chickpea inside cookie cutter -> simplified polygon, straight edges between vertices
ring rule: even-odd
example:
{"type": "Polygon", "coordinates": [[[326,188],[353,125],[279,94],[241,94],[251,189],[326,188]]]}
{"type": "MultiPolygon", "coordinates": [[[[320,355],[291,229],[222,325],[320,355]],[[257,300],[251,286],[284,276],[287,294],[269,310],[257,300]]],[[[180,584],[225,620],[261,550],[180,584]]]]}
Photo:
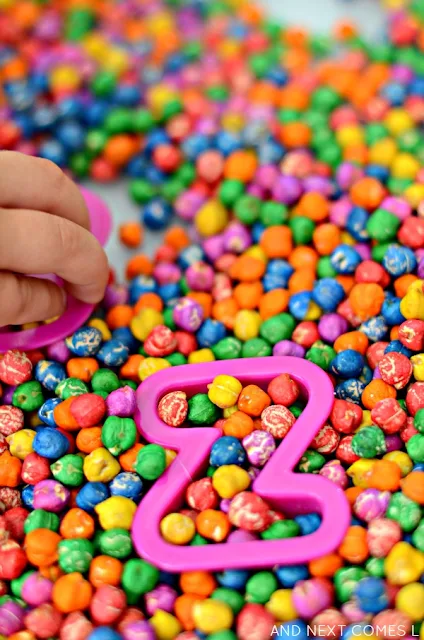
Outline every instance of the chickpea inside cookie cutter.
{"type": "MultiPolygon", "coordinates": [[[[95,306],[80,301],[68,294],[66,310],[63,315],[52,322],[40,325],[34,328],[19,331],[15,331],[8,327],[0,327],[0,352],[5,352],[11,349],[17,349],[25,351],[41,348],[49,345],[70,335],[88,320],[95,306]]],[[[106,243],[112,230],[112,219],[108,208],[101,198],[92,192],[80,187],[89,211],[91,231],[103,247],[106,243]]],[[[40,277],[47,278],[60,285],[62,284],[62,280],[54,275],[48,274],[40,277]]]]}
{"type": "Polygon", "coordinates": [[[343,490],[321,475],[297,473],[293,471],[300,458],[328,417],[333,403],[333,387],[326,373],[314,364],[302,359],[290,357],[265,357],[179,366],[178,370],[170,369],[154,374],[141,384],[137,392],[138,411],[135,417],[138,428],[146,440],[178,451],[177,457],[142,500],[137,510],[132,529],[133,542],[139,555],[165,571],[180,572],[197,570],[216,571],[227,569],[256,569],[281,564],[290,565],[304,563],[332,552],[340,545],[350,522],[350,509],[343,490]],[[308,400],[306,407],[278,448],[252,485],[252,489],[272,506],[290,516],[314,512],[321,514],[322,522],[318,530],[307,536],[280,540],[258,540],[235,544],[221,543],[204,546],[179,546],[168,543],[161,537],[160,524],[163,517],[181,507],[186,487],[207,468],[210,451],[215,441],[223,434],[216,427],[186,428],[175,428],[165,425],[158,416],[157,407],[159,400],[167,393],[182,389],[190,396],[204,391],[218,374],[235,376],[243,385],[254,383],[266,389],[270,381],[280,373],[288,373],[300,387],[303,397],[308,400]]]}

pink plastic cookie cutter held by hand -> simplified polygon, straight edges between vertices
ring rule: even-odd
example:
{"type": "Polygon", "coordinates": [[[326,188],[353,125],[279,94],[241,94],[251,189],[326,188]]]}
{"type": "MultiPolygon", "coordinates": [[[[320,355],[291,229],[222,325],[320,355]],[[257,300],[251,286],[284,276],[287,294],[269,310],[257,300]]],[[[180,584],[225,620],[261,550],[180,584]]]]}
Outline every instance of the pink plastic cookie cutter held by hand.
{"type": "Polygon", "coordinates": [[[178,451],[177,457],[140,503],[133,523],[132,536],[138,554],[164,571],[181,572],[197,570],[216,571],[227,569],[252,569],[304,563],[332,552],[339,546],[350,523],[350,510],[344,493],[338,486],[320,475],[297,473],[293,470],[310,443],[328,418],[333,402],[333,387],[326,373],[308,361],[291,357],[267,357],[182,366],[165,370],[150,377],[141,384],[137,392],[138,402],[137,425],[145,440],[178,451]],[[186,428],[172,428],[163,423],[157,413],[158,402],[167,392],[184,389],[188,396],[207,391],[207,386],[219,374],[233,375],[245,385],[253,382],[266,389],[270,381],[280,373],[288,373],[299,385],[307,405],[276,451],[253,483],[252,489],[271,505],[289,516],[310,513],[319,513],[322,519],[319,530],[303,537],[268,541],[262,540],[242,542],[236,544],[222,543],[203,546],[178,546],[167,543],[161,536],[160,523],[163,517],[181,507],[187,486],[206,470],[212,445],[223,434],[216,427],[186,428]]]}
{"type": "MultiPolygon", "coordinates": [[[[85,323],[93,311],[94,306],[82,302],[68,295],[66,309],[63,315],[51,323],[41,324],[36,328],[16,331],[4,327],[0,328],[0,352],[4,352],[10,349],[17,349],[25,351],[41,348],[68,336],[85,323]]],[[[112,227],[112,221],[110,213],[104,202],[95,194],[85,189],[80,188],[88,208],[90,220],[90,230],[103,247],[107,243],[112,227]]],[[[61,279],[49,274],[41,277],[48,278],[61,286],[61,279]]]]}

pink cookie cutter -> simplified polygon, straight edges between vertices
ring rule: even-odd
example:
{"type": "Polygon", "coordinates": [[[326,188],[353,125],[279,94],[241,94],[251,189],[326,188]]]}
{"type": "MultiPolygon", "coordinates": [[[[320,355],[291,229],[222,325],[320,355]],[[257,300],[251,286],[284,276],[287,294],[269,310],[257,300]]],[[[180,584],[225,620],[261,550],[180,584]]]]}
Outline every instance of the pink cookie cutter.
{"type": "MultiPolygon", "coordinates": [[[[68,295],[66,311],[61,317],[49,324],[43,324],[33,329],[14,331],[6,327],[0,328],[0,352],[4,352],[10,349],[17,349],[26,351],[43,347],[70,335],[78,328],[86,322],[95,307],[80,301],[68,295]]],[[[103,247],[107,241],[112,227],[112,221],[110,213],[104,202],[95,194],[81,187],[82,193],[89,211],[91,231],[103,247]]],[[[47,278],[61,285],[63,280],[53,275],[37,276],[47,278]]]]}
{"type": "Polygon", "coordinates": [[[136,421],[140,431],[146,440],[178,451],[177,458],[141,501],[136,513],[132,530],[133,542],[139,555],[165,571],[182,572],[195,570],[216,571],[227,569],[255,569],[279,564],[288,565],[303,563],[334,551],[341,543],[350,521],[350,509],[342,489],[321,475],[294,473],[293,469],[329,415],[333,401],[333,387],[326,373],[308,361],[291,357],[269,357],[216,362],[171,368],[149,377],[137,390],[138,411],[136,421]],[[319,530],[307,536],[281,540],[259,540],[234,544],[222,543],[203,546],[178,546],[167,543],[160,534],[160,521],[165,515],[178,509],[182,503],[186,487],[207,468],[210,451],[214,442],[222,435],[219,429],[212,427],[190,428],[172,428],[163,423],[157,413],[157,402],[168,392],[182,389],[190,395],[204,391],[218,373],[236,376],[243,384],[254,383],[266,388],[269,382],[280,373],[289,373],[301,388],[303,396],[308,402],[301,415],[253,484],[253,490],[276,508],[289,515],[316,512],[323,518],[319,530]]]}

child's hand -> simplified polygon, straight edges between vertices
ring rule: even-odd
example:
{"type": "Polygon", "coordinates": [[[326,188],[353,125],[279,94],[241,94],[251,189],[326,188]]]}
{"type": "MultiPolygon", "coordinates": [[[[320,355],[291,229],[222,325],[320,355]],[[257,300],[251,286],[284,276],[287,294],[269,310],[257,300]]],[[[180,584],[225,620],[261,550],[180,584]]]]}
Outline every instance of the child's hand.
{"type": "Polygon", "coordinates": [[[107,258],[101,246],[89,230],[89,216],[83,197],[74,183],[55,165],[48,161],[12,152],[2,151],[0,155],[0,326],[43,320],[62,314],[65,308],[65,297],[60,287],[49,281],[27,277],[26,274],[41,274],[52,273],[64,279],[66,291],[86,303],[98,303],[103,296],[109,274],[107,258]]]}

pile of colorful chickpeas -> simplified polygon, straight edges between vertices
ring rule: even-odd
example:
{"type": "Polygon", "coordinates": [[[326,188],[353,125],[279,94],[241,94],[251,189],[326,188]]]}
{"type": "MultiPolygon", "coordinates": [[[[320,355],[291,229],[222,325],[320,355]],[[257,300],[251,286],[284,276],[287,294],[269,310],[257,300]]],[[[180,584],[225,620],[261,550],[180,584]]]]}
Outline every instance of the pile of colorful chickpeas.
{"type": "MultiPolygon", "coordinates": [[[[0,147],[49,158],[77,177],[107,182],[126,175],[131,198],[140,205],[140,222],[128,221],[119,231],[122,242],[134,251],[127,264],[128,285],[117,284],[112,273],[104,300],[87,324],[65,340],[31,353],[7,352],[0,360],[0,639],[17,640],[265,640],[270,637],[307,639],[311,624],[320,638],[424,638],[424,373],[424,8],[421,0],[388,0],[387,41],[367,44],[350,22],[338,23],[332,40],[274,23],[245,0],[83,0],[61,1],[0,0],[0,147]],[[134,552],[130,530],[138,502],[176,457],[174,452],[142,440],[135,422],[137,386],[155,372],[182,364],[275,355],[305,358],[327,372],[334,384],[335,400],[329,419],[300,460],[296,471],[321,474],[345,490],[353,519],[341,546],[332,553],[303,565],[267,567],[262,571],[186,572],[176,576],[159,570],[134,552]],[[163,244],[152,258],[140,252],[144,228],[164,231],[163,244]]],[[[162,536],[178,545],[294,537],[314,532],[321,523],[316,513],[286,519],[261,502],[258,529],[249,531],[244,517],[256,496],[249,486],[302,410],[296,383],[283,371],[266,394],[251,382],[258,405],[252,414],[239,381],[224,375],[224,380],[187,400],[184,388],[160,400],[159,415],[170,426],[214,424],[223,431],[211,452],[209,473],[188,484],[183,512],[168,514],[161,523],[162,536]]]]}

